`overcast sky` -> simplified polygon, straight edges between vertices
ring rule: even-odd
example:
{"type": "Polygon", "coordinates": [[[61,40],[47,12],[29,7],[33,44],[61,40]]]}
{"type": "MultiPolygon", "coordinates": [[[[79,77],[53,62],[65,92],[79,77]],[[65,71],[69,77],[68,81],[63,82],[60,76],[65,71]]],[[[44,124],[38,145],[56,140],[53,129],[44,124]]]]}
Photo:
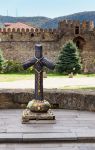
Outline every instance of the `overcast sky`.
{"type": "Polygon", "coordinates": [[[60,16],[62,16],[79,12],[86,11],[95,11],[95,0],[0,0],[0,15],[17,16],[44,16],[52,18],[60,16]]]}

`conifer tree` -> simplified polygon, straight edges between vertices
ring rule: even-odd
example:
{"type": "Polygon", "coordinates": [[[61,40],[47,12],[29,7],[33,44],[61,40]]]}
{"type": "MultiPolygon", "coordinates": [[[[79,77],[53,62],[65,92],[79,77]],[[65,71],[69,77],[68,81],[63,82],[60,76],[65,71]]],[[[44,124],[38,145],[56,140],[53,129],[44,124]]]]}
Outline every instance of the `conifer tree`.
{"type": "Polygon", "coordinates": [[[80,73],[81,69],[81,65],[82,67],[81,62],[79,55],[78,49],[75,44],[71,41],[70,41],[66,43],[62,49],[58,58],[58,63],[57,61],[56,68],[57,72],[65,74],[69,74],[71,73],[75,74],[76,73],[80,73]]]}

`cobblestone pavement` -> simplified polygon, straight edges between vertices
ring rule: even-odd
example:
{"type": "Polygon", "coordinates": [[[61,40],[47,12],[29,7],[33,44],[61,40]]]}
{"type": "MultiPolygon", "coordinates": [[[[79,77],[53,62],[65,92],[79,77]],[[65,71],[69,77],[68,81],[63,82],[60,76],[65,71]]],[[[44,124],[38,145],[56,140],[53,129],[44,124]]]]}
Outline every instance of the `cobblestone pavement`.
{"type": "MultiPolygon", "coordinates": [[[[49,78],[44,78],[44,88],[50,89],[53,88],[63,89],[64,87],[73,86],[84,86],[89,87],[87,86],[94,87],[95,87],[95,77],[91,77],[79,78],[70,78],[54,77],[47,77],[49,78]]],[[[22,80],[10,82],[0,82],[0,88],[9,89],[13,89],[20,88],[18,89],[22,88],[20,89],[30,88],[34,88],[34,80],[32,77],[31,80],[22,80]]]]}
{"type": "Polygon", "coordinates": [[[95,150],[95,144],[93,143],[76,143],[83,140],[85,140],[85,142],[91,142],[91,139],[94,143],[95,141],[95,112],[80,111],[74,110],[64,110],[60,109],[62,110],[53,110],[53,114],[54,113],[56,117],[56,121],[55,122],[51,121],[34,121],[30,124],[22,124],[21,121],[22,110],[0,110],[0,141],[1,143],[7,140],[14,142],[20,143],[25,142],[32,142],[33,144],[30,143],[26,144],[0,144],[0,150],[31,150],[29,149],[38,150],[87,150],[95,150]],[[69,143],[65,143],[66,140],[69,143]],[[72,140],[75,143],[71,143],[72,140]],[[59,142],[61,139],[61,143],[59,142]],[[52,142],[53,143],[50,143],[48,142],[52,142]]]}

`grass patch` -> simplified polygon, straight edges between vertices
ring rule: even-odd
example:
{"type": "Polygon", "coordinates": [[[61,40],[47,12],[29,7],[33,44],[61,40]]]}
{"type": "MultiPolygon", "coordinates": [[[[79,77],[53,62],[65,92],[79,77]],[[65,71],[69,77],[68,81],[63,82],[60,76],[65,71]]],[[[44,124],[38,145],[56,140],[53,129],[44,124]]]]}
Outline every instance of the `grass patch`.
{"type": "Polygon", "coordinates": [[[49,78],[50,77],[60,77],[64,78],[68,77],[68,75],[58,74],[53,73],[55,74],[48,73],[50,74],[47,74],[49,78]]]}
{"type": "Polygon", "coordinates": [[[63,89],[67,89],[76,90],[95,90],[95,87],[87,86],[64,86],[63,89]]]}
{"type": "MultiPolygon", "coordinates": [[[[95,74],[77,74],[72,77],[76,78],[87,77],[95,77],[95,74]]],[[[61,77],[66,78],[70,76],[68,75],[60,74],[56,73],[49,73],[48,76],[51,77],[61,77]]]]}
{"type": "Polygon", "coordinates": [[[75,75],[76,78],[87,77],[95,77],[95,74],[79,74],[75,75]]]}
{"type": "MultiPolygon", "coordinates": [[[[20,80],[30,80],[34,79],[34,74],[0,74],[0,82],[10,82],[20,80]]],[[[73,86],[75,85],[68,86],[70,85],[66,86],[63,85],[63,88],[61,84],[61,89],[72,90],[90,90],[94,91],[95,90],[95,86],[93,84],[92,86],[88,84],[87,86],[83,85],[85,86],[81,86],[81,84],[79,85],[77,85],[73,86]]],[[[62,78],[68,78],[68,76],[61,75],[57,74],[48,74],[48,78],[51,78],[51,81],[54,76],[55,79],[55,81],[57,77],[62,78]]],[[[85,75],[81,74],[82,75],[77,75],[73,77],[76,78],[82,78],[85,77],[83,78],[88,77],[90,78],[91,77],[95,77],[95,74],[89,74],[85,75]]],[[[60,87],[59,88],[60,90],[60,87]]]]}
{"type": "Polygon", "coordinates": [[[32,80],[30,79],[34,77],[33,73],[32,75],[30,74],[0,74],[0,82],[7,82],[19,80],[32,80]]]}
{"type": "MultiPolygon", "coordinates": [[[[0,74],[0,82],[7,82],[19,80],[32,80],[30,79],[34,78],[34,74],[0,74]]],[[[50,73],[52,74],[47,74],[47,76],[51,78],[55,77],[64,78],[68,78],[68,75],[57,74],[55,73],[50,73]]],[[[95,74],[84,74],[86,75],[82,74],[81,74],[74,75],[74,78],[90,77],[88,78],[92,77],[95,77],[95,74]]]]}

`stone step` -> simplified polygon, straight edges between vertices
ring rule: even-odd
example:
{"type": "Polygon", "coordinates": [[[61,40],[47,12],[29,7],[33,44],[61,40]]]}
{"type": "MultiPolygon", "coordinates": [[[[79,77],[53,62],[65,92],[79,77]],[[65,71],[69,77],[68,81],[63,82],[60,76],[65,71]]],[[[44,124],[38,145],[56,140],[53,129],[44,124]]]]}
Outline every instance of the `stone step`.
{"type": "Polygon", "coordinates": [[[95,143],[72,143],[68,144],[68,143],[61,142],[59,143],[4,143],[0,144],[0,150],[95,150],[95,143]]]}
{"type": "Polygon", "coordinates": [[[38,143],[47,142],[62,142],[70,143],[73,142],[71,143],[75,142],[73,143],[81,142],[79,143],[90,142],[95,142],[95,136],[92,135],[91,137],[91,135],[87,136],[81,136],[83,135],[78,136],[74,133],[35,133],[31,134],[27,133],[29,134],[13,133],[1,133],[0,136],[0,143],[19,143],[17,142],[22,143],[31,143],[40,142],[38,143]]]}

